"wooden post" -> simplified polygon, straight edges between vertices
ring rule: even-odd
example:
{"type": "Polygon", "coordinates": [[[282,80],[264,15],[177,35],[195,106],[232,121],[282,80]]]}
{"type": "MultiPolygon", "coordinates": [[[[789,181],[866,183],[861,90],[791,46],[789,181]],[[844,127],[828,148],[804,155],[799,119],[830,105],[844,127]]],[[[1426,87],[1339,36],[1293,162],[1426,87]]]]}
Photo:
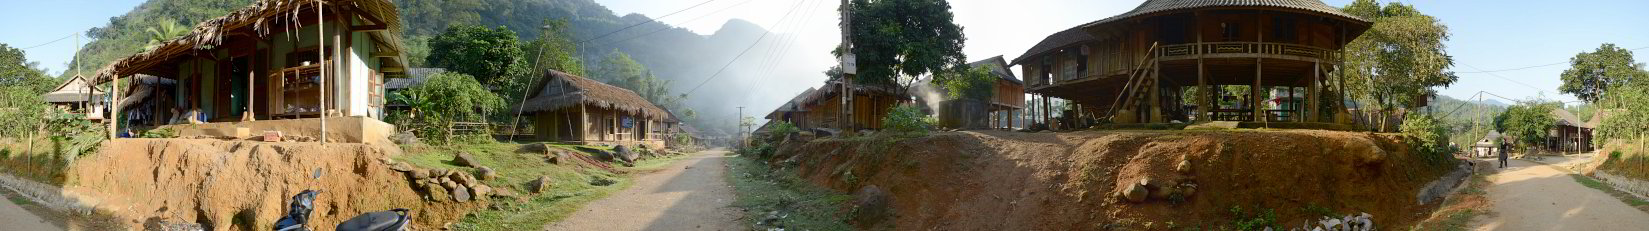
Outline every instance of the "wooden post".
{"type": "Polygon", "coordinates": [[[324,22],[326,20],[324,16],[324,0],[317,2],[316,8],[317,12],[317,47],[319,48],[317,64],[320,64],[320,78],[318,88],[319,95],[318,102],[319,106],[320,132],[319,142],[323,145],[327,142],[327,134],[326,130],[327,124],[326,117],[327,103],[326,90],[327,86],[328,72],[326,54],[326,45],[324,22]]]}
{"type": "Polygon", "coordinates": [[[1211,105],[1210,98],[1211,90],[1207,84],[1207,80],[1204,61],[1200,56],[1197,60],[1198,82],[1197,93],[1197,106],[1198,104],[1197,114],[1195,120],[1198,121],[1213,121],[1209,113],[1211,105]]]}
{"type": "Polygon", "coordinates": [[[1311,83],[1310,83],[1306,92],[1307,103],[1306,114],[1306,121],[1313,122],[1321,122],[1318,118],[1320,115],[1320,85],[1319,81],[1321,72],[1321,68],[1320,63],[1313,62],[1313,71],[1311,83]]]}
{"type": "MultiPolygon", "coordinates": [[[[1160,89],[1162,89],[1160,75],[1160,61],[1152,61],[1151,82],[1149,91],[1149,100],[1150,110],[1149,114],[1150,118],[1143,121],[1148,121],[1152,123],[1160,123],[1164,122],[1163,119],[1161,104],[1161,94],[1160,89]]],[[[1149,52],[1156,52],[1154,51],[1146,51],[1149,52]]]]}
{"type": "Polygon", "coordinates": [[[117,74],[111,76],[112,80],[111,79],[110,101],[106,107],[109,112],[109,117],[107,118],[110,141],[118,138],[118,125],[120,109],[119,107],[120,93],[119,75],[117,74]]]}
{"type": "Polygon", "coordinates": [[[1259,58],[1256,58],[1256,65],[1254,83],[1250,88],[1251,92],[1250,100],[1251,100],[1250,106],[1253,112],[1253,116],[1252,121],[1257,122],[1267,121],[1267,116],[1260,104],[1263,100],[1262,99],[1261,93],[1263,86],[1262,80],[1263,76],[1263,59],[1259,58]]]}

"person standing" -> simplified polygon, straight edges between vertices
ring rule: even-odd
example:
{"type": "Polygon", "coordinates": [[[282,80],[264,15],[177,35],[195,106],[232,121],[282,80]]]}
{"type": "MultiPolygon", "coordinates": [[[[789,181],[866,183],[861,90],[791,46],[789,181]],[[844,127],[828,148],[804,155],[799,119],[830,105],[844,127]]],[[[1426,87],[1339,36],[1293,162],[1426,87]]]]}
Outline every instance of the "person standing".
{"type": "Polygon", "coordinates": [[[1508,144],[1502,144],[1498,151],[1498,157],[1500,168],[1504,168],[1507,164],[1508,158],[1508,150],[1511,146],[1508,144]]]}

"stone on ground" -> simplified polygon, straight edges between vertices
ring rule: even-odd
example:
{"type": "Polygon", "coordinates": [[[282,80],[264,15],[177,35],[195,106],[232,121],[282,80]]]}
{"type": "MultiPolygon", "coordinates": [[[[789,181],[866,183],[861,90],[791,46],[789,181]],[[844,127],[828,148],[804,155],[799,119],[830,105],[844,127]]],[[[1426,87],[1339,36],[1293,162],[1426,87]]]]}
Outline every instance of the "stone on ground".
{"type": "Polygon", "coordinates": [[[478,168],[476,174],[481,181],[487,181],[492,180],[497,178],[497,172],[491,168],[483,166],[478,168]]]}
{"type": "Polygon", "coordinates": [[[535,180],[528,183],[527,187],[530,193],[542,193],[546,191],[551,187],[551,183],[552,179],[548,176],[542,176],[535,180]]]}
{"type": "Polygon", "coordinates": [[[479,163],[473,155],[467,152],[459,152],[452,161],[458,166],[473,167],[477,167],[479,163]]]}

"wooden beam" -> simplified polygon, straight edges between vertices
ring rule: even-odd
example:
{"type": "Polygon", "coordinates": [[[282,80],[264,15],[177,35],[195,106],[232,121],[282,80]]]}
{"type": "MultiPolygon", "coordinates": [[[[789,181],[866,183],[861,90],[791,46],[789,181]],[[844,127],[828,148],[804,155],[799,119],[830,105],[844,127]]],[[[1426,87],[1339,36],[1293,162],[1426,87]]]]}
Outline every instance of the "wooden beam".
{"type": "Polygon", "coordinates": [[[381,67],[380,70],[381,72],[392,73],[398,73],[405,72],[405,68],[397,67],[381,67]]]}
{"type": "Polygon", "coordinates": [[[391,58],[395,57],[399,57],[400,53],[397,51],[379,51],[377,52],[372,52],[369,54],[373,57],[378,58],[391,57],[391,58]]]}
{"type": "Polygon", "coordinates": [[[388,29],[386,25],[378,24],[380,25],[370,25],[354,26],[350,26],[349,28],[351,32],[366,32],[383,31],[387,31],[388,29]]]}

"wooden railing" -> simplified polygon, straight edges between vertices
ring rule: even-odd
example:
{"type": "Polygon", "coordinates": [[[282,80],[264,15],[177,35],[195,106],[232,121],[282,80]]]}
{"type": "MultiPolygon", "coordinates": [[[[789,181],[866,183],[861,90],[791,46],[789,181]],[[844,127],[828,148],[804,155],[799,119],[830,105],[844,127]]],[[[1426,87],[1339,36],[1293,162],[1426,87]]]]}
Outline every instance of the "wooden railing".
{"type": "Polygon", "coordinates": [[[1164,45],[1156,51],[1158,56],[1166,59],[1178,57],[1208,54],[1259,54],[1295,56],[1318,59],[1326,61],[1335,61],[1339,60],[1339,54],[1330,49],[1296,44],[1249,42],[1210,42],[1206,43],[1195,43],[1164,45]]]}

